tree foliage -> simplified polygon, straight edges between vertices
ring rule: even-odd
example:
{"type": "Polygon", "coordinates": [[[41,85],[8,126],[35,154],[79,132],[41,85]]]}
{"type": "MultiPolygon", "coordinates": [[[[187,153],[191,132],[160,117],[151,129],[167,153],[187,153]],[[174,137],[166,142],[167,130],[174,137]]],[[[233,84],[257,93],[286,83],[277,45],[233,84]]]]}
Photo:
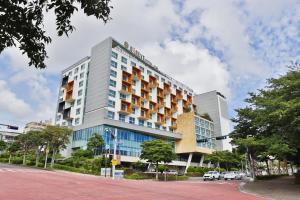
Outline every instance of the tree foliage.
{"type": "Polygon", "coordinates": [[[71,16],[77,12],[79,8],[82,9],[84,14],[88,16],[94,16],[105,23],[110,19],[109,15],[112,8],[109,4],[111,0],[25,0],[5,1],[0,1],[0,53],[7,47],[17,46],[21,50],[23,54],[26,54],[30,61],[28,65],[38,68],[46,68],[45,59],[47,58],[47,54],[45,48],[47,44],[51,43],[51,38],[47,36],[44,27],[44,14],[53,11],[56,19],[56,28],[58,36],[64,35],[68,36],[75,28],[71,23],[71,16]]]}
{"type": "Polygon", "coordinates": [[[7,147],[7,146],[6,142],[5,142],[1,140],[0,141],[0,152],[6,149],[7,147]]]}
{"type": "Polygon", "coordinates": [[[143,159],[148,160],[146,161],[156,165],[156,179],[158,179],[158,166],[160,162],[166,163],[170,162],[176,158],[176,156],[171,145],[161,140],[151,140],[153,141],[148,141],[144,142],[141,146],[142,149],[140,158],[143,159]]]}
{"type": "Polygon", "coordinates": [[[300,164],[300,160],[297,156],[300,151],[300,69],[299,64],[293,63],[289,71],[285,74],[277,78],[272,78],[267,80],[267,86],[255,93],[249,93],[249,97],[245,100],[247,104],[246,107],[237,109],[237,117],[233,119],[236,124],[232,133],[233,143],[239,146],[239,151],[248,152],[252,158],[262,161],[267,160],[272,156],[279,160],[289,160],[300,164]]]}
{"type": "Polygon", "coordinates": [[[94,154],[95,157],[96,155],[97,150],[102,150],[103,144],[104,146],[104,141],[101,135],[100,135],[96,133],[95,132],[91,138],[90,137],[87,143],[87,149],[93,152],[94,154]]]}

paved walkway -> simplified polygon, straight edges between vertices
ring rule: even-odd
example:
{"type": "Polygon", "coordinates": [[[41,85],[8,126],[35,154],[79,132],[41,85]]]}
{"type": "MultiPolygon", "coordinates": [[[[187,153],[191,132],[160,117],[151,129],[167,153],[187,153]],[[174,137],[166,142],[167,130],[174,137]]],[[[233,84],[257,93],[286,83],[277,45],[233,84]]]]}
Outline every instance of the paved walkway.
{"type": "Polygon", "coordinates": [[[81,175],[73,173],[69,173],[23,168],[18,166],[0,165],[0,200],[88,200],[161,200],[228,200],[260,200],[264,199],[252,195],[239,192],[238,187],[238,182],[221,183],[198,181],[158,182],[154,181],[114,180],[88,175],[81,175]]]}
{"type": "Polygon", "coordinates": [[[249,193],[256,194],[270,199],[277,200],[300,200],[300,185],[295,185],[294,182],[294,178],[291,176],[270,180],[266,180],[247,183],[241,187],[241,190],[246,192],[249,193]]]}

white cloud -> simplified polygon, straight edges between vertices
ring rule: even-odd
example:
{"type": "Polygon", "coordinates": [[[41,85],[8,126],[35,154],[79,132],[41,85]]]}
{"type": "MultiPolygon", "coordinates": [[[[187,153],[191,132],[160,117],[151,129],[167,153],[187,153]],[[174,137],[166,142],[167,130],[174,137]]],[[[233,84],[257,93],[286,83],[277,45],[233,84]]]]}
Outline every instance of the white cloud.
{"type": "Polygon", "coordinates": [[[200,48],[196,46],[191,43],[186,43],[178,41],[173,41],[167,40],[163,42],[163,45],[154,45],[144,48],[145,54],[149,56],[159,67],[164,73],[170,74],[176,79],[184,83],[189,86],[197,93],[201,93],[213,90],[217,90],[221,92],[227,96],[230,96],[229,81],[230,80],[229,75],[226,64],[221,62],[217,57],[210,55],[207,49],[200,48]]]}
{"type": "Polygon", "coordinates": [[[22,118],[32,114],[32,111],[30,105],[25,102],[21,99],[18,98],[15,93],[14,93],[9,89],[9,85],[3,80],[0,80],[0,112],[3,113],[8,113],[11,115],[12,115],[17,118],[22,118]]]}

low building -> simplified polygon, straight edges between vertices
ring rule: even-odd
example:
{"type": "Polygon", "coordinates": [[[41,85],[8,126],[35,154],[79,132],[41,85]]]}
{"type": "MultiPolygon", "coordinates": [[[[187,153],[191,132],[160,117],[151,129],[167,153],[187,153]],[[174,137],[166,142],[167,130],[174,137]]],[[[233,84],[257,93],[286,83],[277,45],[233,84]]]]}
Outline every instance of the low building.
{"type": "Polygon", "coordinates": [[[15,139],[15,137],[21,134],[20,132],[6,131],[0,131],[0,141],[3,141],[9,143],[13,142],[15,139]]]}
{"type": "Polygon", "coordinates": [[[36,122],[30,122],[25,125],[24,130],[23,132],[26,133],[30,131],[41,131],[46,128],[47,125],[51,125],[51,120],[46,120],[43,122],[44,121],[36,122]]]}

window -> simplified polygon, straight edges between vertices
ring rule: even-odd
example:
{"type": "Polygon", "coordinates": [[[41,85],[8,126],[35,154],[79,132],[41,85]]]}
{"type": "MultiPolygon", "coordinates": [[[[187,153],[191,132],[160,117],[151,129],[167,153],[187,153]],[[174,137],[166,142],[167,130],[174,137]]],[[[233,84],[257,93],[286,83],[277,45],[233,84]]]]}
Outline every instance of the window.
{"type": "Polygon", "coordinates": [[[80,78],[83,78],[84,77],[84,73],[82,73],[84,72],[80,73],[80,78]]]}
{"type": "Polygon", "coordinates": [[[81,99],[77,99],[77,105],[81,105],[81,99]]]}
{"type": "Polygon", "coordinates": [[[79,87],[82,87],[83,85],[83,81],[80,81],[79,83],[79,87]]]}
{"type": "Polygon", "coordinates": [[[109,100],[108,101],[108,107],[116,108],[115,107],[115,101],[109,100]]]}
{"type": "Polygon", "coordinates": [[[187,94],[187,92],[188,91],[184,90],[184,94],[187,94]]]}
{"type": "Polygon", "coordinates": [[[160,79],[162,80],[160,81],[165,82],[165,79],[163,78],[160,79]]]}
{"type": "Polygon", "coordinates": [[[132,61],[131,62],[131,66],[136,66],[136,63],[132,61]]]}
{"type": "Polygon", "coordinates": [[[156,130],[157,129],[160,129],[160,125],[155,125],[156,130]]]}
{"type": "Polygon", "coordinates": [[[109,85],[113,87],[116,87],[116,81],[110,79],[110,81],[109,85]]]}
{"type": "Polygon", "coordinates": [[[126,64],[127,64],[127,58],[126,58],[122,56],[121,61],[122,62],[126,64]]]}
{"type": "Polygon", "coordinates": [[[113,70],[110,71],[110,76],[115,77],[117,77],[117,72],[113,70]]]}
{"type": "Polygon", "coordinates": [[[116,52],[112,51],[112,57],[116,59],[118,58],[118,54],[116,52]]]}
{"type": "Polygon", "coordinates": [[[142,79],[145,80],[144,74],[143,76],[142,74],[142,79]]]}
{"type": "Polygon", "coordinates": [[[77,66],[77,69],[76,67],[74,73],[76,74],[78,71],[79,70],[77,66]]]}
{"type": "Polygon", "coordinates": [[[173,84],[175,85],[173,85],[174,89],[177,89],[177,85],[173,84]]]}
{"type": "Polygon", "coordinates": [[[129,117],[129,122],[130,124],[134,124],[135,122],[135,118],[131,117],[129,117]]]}
{"type": "Polygon", "coordinates": [[[120,99],[126,99],[126,95],[122,94],[120,94],[120,99]]]}
{"type": "Polygon", "coordinates": [[[144,120],[139,120],[139,126],[144,126],[144,120]]]}
{"type": "Polygon", "coordinates": [[[125,115],[121,114],[119,114],[119,121],[125,122],[125,115]]]}
{"type": "Polygon", "coordinates": [[[77,80],[77,76],[76,77],[75,75],[74,80],[77,80]]]}
{"type": "Polygon", "coordinates": [[[142,72],[144,72],[144,68],[141,66],[139,67],[142,72]]]}
{"type": "Polygon", "coordinates": [[[165,126],[161,127],[164,129],[162,130],[166,130],[166,127],[165,126]]]}
{"type": "Polygon", "coordinates": [[[135,114],[136,110],[135,108],[132,108],[132,114],[135,114]]]}
{"type": "Polygon", "coordinates": [[[147,74],[150,75],[152,74],[152,72],[148,70],[147,69],[147,74]]]}
{"type": "Polygon", "coordinates": [[[147,122],[147,127],[152,128],[152,123],[151,122],[147,122]]]}
{"type": "Polygon", "coordinates": [[[78,92],[78,96],[81,96],[82,94],[82,90],[79,90],[78,92]]]}
{"type": "Polygon", "coordinates": [[[136,94],[136,90],[134,89],[132,89],[132,94],[136,94]]]}
{"type": "Polygon", "coordinates": [[[80,118],[76,118],[75,121],[76,126],[78,123],[79,125],[80,119],[80,118]]]}
{"type": "Polygon", "coordinates": [[[115,68],[117,68],[117,62],[116,62],[112,60],[111,61],[111,66],[115,68]]]}
{"type": "Polygon", "coordinates": [[[76,115],[80,114],[80,108],[77,108],[76,111],[76,115]]]}
{"type": "Polygon", "coordinates": [[[109,92],[109,96],[114,97],[116,96],[116,92],[115,91],[110,89],[109,92]]]}
{"type": "Polygon", "coordinates": [[[68,76],[71,76],[72,75],[72,71],[71,70],[68,74],[68,76]]]}
{"type": "Polygon", "coordinates": [[[136,81],[134,79],[132,82],[133,86],[136,86],[136,81]]]}
{"type": "Polygon", "coordinates": [[[159,80],[159,76],[155,74],[155,78],[158,80],[159,80]]]}
{"type": "Polygon", "coordinates": [[[121,64],[121,68],[123,71],[127,71],[127,67],[126,67],[122,65],[121,64]]]}
{"type": "Polygon", "coordinates": [[[108,111],[107,114],[107,118],[112,119],[114,119],[114,112],[110,111],[108,111]]]}
{"type": "Polygon", "coordinates": [[[85,68],[85,64],[82,64],[81,66],[81,70],[84,70],[85,68]]]}

